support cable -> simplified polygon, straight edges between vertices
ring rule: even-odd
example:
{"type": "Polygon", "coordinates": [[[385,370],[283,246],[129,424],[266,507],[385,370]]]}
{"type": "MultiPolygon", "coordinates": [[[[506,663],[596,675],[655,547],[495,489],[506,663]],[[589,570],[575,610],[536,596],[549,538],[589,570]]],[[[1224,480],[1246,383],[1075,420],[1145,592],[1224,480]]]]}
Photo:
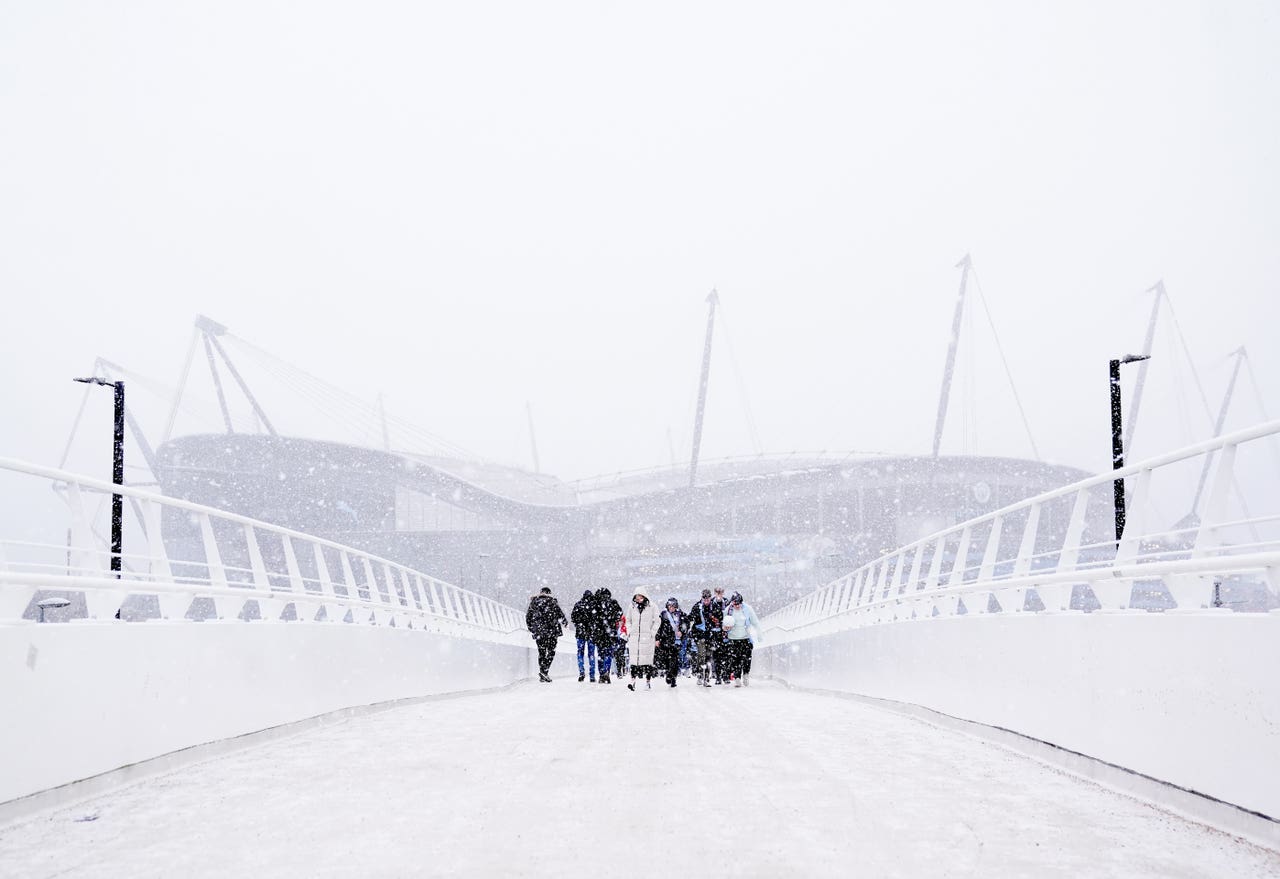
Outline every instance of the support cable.
{"type": "Polygon", "coordinates": [[[178,384],[175,390],[170,412],[161,441],[162,445],[170,439],[189,375],[200,331],[198,327],[193,327],[191,338],[183,367],[181,371],[178,384]]]}
{"type": "Polygon", "coordinates": [[[990,310],[979,278],[975,268],[973,272],[978,293],[994,337],[997,349],[1034,456],[1036,460],[1042,460],[1033,436],[1025,410],[1017,390],[1012,373],[990,310]]]}
{"type": "Polygon", "coordinates": [[[722,304],[720,310],[720,320],[722,327],[722,333],[725,339],[731,365],[742,403],[744,414],[753,451],[757,454],[761,454],[761,444],[747,393],[743,375],[738,363],[726,314],[722,304]]]}
{"type": "MultiPolygon", "coordinates": [[[[1255,375],[1250,358],[1246,351],[1244,355],[1245,369],[1254,395],[1258,410],[1262,417],[1263,421],[1269,421],[1270,417],[1267,411],[1262,394],[1255,375]]],[[[1277,470],[1277,474],[1280,475],[1280,438],[1274,435],[1269,438],[1268,444],[1272,451],[1277,470]]]]}
{"type": "MultiPolygon", "coordinates": [[[[369,404],[366,400],[341,389],[322,379],[273,355],[233,334],[227,333],[226,338],[235,343],[238,350],[249,352],[260,363],[269,361],[322,389],[336,400],[341,400],[352,412],[357,414],[356,422],[367,424],[369,417],[369,404]]],[[[437,452],[477,462],[483,461],[481,457],[462,447],[411,423],[404,419],[388,414],[388,424],[418,439],[425,439],[437,452]]],[[[358,430],[354,436],[360,436],[358,430]]]]}

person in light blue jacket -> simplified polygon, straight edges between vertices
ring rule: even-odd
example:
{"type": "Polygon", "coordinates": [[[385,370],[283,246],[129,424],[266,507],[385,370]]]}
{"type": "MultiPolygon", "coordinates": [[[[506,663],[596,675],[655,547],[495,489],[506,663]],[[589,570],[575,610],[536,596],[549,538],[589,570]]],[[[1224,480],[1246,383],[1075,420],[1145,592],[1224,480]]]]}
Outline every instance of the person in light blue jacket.
{"type": "Polygon", "coordinates": [[[733,680],[735,688],[749,684],[749,676],[751,668],[751,657],[755,641],[759,639],[759,620],[750,606],[745,603],[741,594],[735,592],[730,599],[725,616],[726,624],[732,617],[732,627],[727,629],[726,645],[728,654],[729,673],[733,680]]]}

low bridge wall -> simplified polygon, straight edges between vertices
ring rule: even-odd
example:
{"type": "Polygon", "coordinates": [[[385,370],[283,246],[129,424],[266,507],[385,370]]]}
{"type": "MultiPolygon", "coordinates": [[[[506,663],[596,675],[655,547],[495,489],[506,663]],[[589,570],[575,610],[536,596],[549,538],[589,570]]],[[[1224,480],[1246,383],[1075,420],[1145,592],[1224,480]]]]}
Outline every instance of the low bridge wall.
{"type": "Polygon", "coordinates": [[[795,685],[845,692],[922,706],[944,714],[1018,733],[1275,818],[1280,810],[1280,614],[1234,614],[1227,610],[1197,613],[1128,613],[1004,614],[912,620],[846,630],[761,650],[761,669],[795,685]]]}
{"type": "Polygon", "coordinates": [[[354,709],[402,700],[507,685],[532,674],[532,645],[519,610],[368,552],[198,504],[23,462],[0,459],[0,489],[21,489],[51,506],[31,514],[46,526],[0,542],[0,817],[81,795],[105,784],[179,764],[233,745],[228,740],[249,734],[280,735],[283,726],[354,709]],[[101,521],[110,495],[121,496],[121,552],[105,541],[113,523],[101,521]],[[25,491],[32,482],[52,491],[25,491]],[[174,532],[196,538],[173,541],[174,532]]]}
{"type": "Polygon", "coordinates": [[[1,803],[200,744],[231,738],[351,707],[436,694],[501,686],[530,676],[532,652],[527,647],[469,639],[417,629],[336,624],[154,621],[143,623],[0,624],[0,688],[6,707],[0,729],[0,753],[6,754],[0,780],[1,803]]]}
{"type": "Polygon", "coordinates": [[[1280,495],[1263,483],[1246,504],[1240,474],[1261,472],[1280,438],[1280,421],[1272,421],[1186,447],[1012,504],[906,544],[783,607],[762,621],[765,669],[793,684],[900,702],[986,726],[987,735],[1231,829],[1280,844],[1280,523],[1280,495]],[[1092,532],[1090,511],[1114,503],[1118,480],[1128,501],[1128,517],[1121,534],[1092,532]],[[1190,507],[1197,513],[1167,525],[1167,511],[1190,507]]]}

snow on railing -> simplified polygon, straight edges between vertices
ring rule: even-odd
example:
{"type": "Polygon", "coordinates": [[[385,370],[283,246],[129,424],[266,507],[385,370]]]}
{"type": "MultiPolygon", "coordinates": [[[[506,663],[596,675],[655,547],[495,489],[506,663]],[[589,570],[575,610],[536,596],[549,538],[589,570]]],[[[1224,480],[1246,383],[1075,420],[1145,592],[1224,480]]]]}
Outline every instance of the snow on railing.
{"type": "Polygon", "coordinates": [[[12,478],[41,481],[51,486],[65,504],[69,522],[66,545],[45,540],[0,539],[0,623],[31,617],[34,598],[43,593],[83,595],[84,614],[91,620],[114,620],[128,597],[150,597],[154,617],[172,620],[199,618],[235,620],[252,616],[248,604],[255,602],[259,619],[335,624],[350,623],[416,629],[476,640],[529,646],[522,617],[514,608],[367,552],[257,520],[170,497],[1,457],[0,476],[5,477],[8,498],[32,495],[13,491],[12,478]],[[123,495],[131,512],[119,576],[110,568],[113,557],[101,527],[96,526],[89,498],[109,499],[114,492],[123,495]]]}
{"type": "MultiPolygon", "coordinates": [[[[1087,609],[1130,610],[1136,588],[1163,595],[1164,609],[1189,610],[1224,606],[1220,590],[1244,584],[1280,596],[1280,510],[1251,515],[1240,491],[1238,454],[1248,443],[1280,437],[1280,421],[1272,421],[1060,488],[956,525],[906,545],[831,582],[766,617],[761,623],[767,644],[785,643],[867,625],[944,616],[1069,611],[1080,587],[1093,593],[1087,609]],[[1170,530],[1153,530],[1150,522],[1163,512],[1154,489],[1158,476],[1182,486],[1195,484],[1195,474],[1213,470],[1202,514],[1187,516],[1170,530]],[[1113,479],[1126,479],[1128,515],[1122,538],[1089,533],[1089,523],[1110,522],[1113,479]]],[[[1275,504],[1277,492],[1264,493],[1264,501],[1275,504]]]]}

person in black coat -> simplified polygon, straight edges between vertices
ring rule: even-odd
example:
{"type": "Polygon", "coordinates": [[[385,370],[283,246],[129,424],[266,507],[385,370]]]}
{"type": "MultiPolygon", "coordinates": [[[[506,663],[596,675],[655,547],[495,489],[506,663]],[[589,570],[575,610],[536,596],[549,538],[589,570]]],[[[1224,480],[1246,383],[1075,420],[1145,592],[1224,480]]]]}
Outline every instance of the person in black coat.
{"type": "Polygon", "coordinates": [[[693,638],[697,646],[697,672],[695,676],[700,686],[710,686],[717,653],[723,640],[722,626],[724,615],[723,603],[714,600],[710,589],[703,589],[700,602],[695,603],[687,616],[687,630],[693,638]]]}
{"type": "Polygon", "coordinates": [[[550,682],[549,669],[554,659],[556,643],[568,621],[549,587],[543,587],[538,595],[531,598],[526,615],[526,625],[537,645],[539,656],[540,682],[550,682]]]}
{"type": "Polygon", "coordinates": [[[679,674],[680,654],[680,644],[685,635],[686,619],[676,598],[672,597],[667,600],[665,608],[660,615],[660,623],[657,635],[658,646],[655,656],[655,664],[665,671],[666,681],[671,688],[676,686],[676,678],[679,674]]]}
{"type": "Polygon", "coordinates": [[[579,675],[579,682],[584,681],[589,673],[591,682],[595,682],[597,669],[596,658],[596,642],[591,638],[596,616],[596,604],[594,594],[589,590],[585,590],[581,598],[573,607],[570,617],[575,629],[579,675]],[[584,666],[584,650],[586,662],[584,666]]]}
{"type": "Polygon", "coordinates": [[[599,682],[606,684],[611,683],[611,663],[616,648],[619,621],[622,616],[622,606],[613,598],[609,589],[601,587],[595,594],[595,615],[590,637],[595,644],[599,663],[599,682]]]}

